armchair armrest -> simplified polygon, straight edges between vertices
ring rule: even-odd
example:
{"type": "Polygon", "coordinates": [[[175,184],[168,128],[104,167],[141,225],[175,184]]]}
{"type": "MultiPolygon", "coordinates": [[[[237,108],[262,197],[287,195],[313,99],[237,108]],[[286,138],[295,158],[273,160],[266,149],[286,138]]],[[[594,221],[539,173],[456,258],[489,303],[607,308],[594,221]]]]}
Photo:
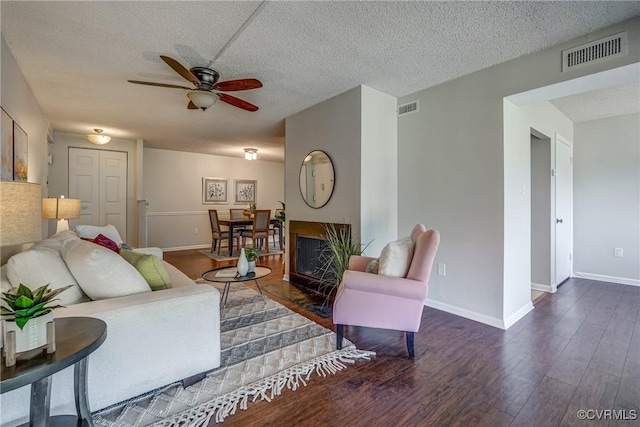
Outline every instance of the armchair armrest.
{"type": "Polygon", "coordinates": [[[342,284],[345,289],[381,294],[422,301],[426,299],[428,288],[426,283],[411,279],[394,277],[380,275],[358,271],[347,270],[344,274],[342,284]]]}
{"type": "Polygon", "coordinates": [[[359,271],[364,272],[368,264],[372,261],[376,259],[376,258],[364,256],[352,255],[349,260],[348,270],[359,271]]]}

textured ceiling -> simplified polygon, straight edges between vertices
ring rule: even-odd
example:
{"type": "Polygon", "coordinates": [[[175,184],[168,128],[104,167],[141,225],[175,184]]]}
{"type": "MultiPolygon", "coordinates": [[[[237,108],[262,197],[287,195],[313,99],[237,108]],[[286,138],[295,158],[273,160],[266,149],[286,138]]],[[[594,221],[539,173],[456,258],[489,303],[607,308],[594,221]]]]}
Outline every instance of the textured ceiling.
{"type": "Polygon", "coordinates": [[[243,156],[242,147],[258,147],[260,159],[282,161],[284,157],[284,118],[361,84],[395,96],[402,96],[514,58],[544,49],[640,14],[639,2],[269,2],[213,65],[225,80],[249,77],[259,78],[265,87],[233,94],[259,106],[259,112],[249,113],[220,102],[205,112],[186,109],[187,99],[183,90],[129,84],[128,79],[183,85],[187,82],[160,60],[161,53],[173,57],[188,67],[206,65],[221,50],[261,2],[128,1],[43,2],[1,1],[2,33],[55,132],[88,133],[97,126],[116,138],[143,138],[147,147],[236,156],[243,156]]]}
{"type": "Polygon", "coordinates": [[[595,90],[557,99],[550,101],[571,120],[575,123],[627,114],[636,113],[640,112],[640,84],[636,82],[605,89],[595,90]]]}

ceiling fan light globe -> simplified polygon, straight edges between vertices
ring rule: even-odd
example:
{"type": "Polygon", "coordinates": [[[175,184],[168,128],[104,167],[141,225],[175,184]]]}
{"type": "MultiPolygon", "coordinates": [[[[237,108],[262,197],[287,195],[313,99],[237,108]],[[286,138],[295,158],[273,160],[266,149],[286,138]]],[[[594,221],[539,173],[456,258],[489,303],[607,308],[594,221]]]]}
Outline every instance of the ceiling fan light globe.
{"type": "Polygon", "coordinates": [[[187,93],[187,96],[195,106],[204,110],[214,105],[219,99],[217,95],[213,93],[209,92],[201,91],[191,91],[187,93]]]}

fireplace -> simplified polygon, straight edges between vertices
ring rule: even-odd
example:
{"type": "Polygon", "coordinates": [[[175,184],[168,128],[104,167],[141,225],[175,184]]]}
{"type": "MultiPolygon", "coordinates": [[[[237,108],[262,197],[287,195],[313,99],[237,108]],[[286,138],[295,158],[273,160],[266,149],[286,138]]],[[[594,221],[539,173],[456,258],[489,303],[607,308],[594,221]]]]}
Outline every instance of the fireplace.
{"type": "MultiPolygon", "coordinates": [[[[324,294],[324,291],[332,288],[328,285],[335,282],[335,276],[328,274],[323,274],[326,252],[328,247],[325,240],[326,234],[322,223],[317,222],[295,221],[289,221],[290,257],[289,279],[291,283],[310,291],[324,294]]],[[[338,229],[350,228],[349,224],[332,224],[338,229]]]]}

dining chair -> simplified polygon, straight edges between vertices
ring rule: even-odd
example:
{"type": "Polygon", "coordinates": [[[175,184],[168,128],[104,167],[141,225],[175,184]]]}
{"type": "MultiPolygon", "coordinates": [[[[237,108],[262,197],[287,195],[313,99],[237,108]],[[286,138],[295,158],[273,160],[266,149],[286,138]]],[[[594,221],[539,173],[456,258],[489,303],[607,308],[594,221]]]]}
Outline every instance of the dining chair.
{"type": "MultiPolygon", "coordinates": [[[[280,235],[280,228],[283,228],[284,224],[280,221],[275,224],[273,224],[271,228],[274,230],[274,246],[275,244],[275,236],[276,234],[280,235]]],[[[275,213],[274,218],[279,218],[280,216],[284,211],[284,209],[277,208],[276,210],[275,208],[275,213]]],[[[284,246],[283,245],[283,242],[279,242],[280,247],[284,246]]],[[[284,238],[284,234],[282,234],[283,239],[284,238]]]]}
{"type": "Polygon", "coordinates": [[[235,219],[245,219],[244,213],[244,209],[230,209],[230,219],[234,220],[235,219]]]}
{"type": "Polygon", "coordinates": [[[250,230],[243,230],[239,233],[242,238],[242,246],[245,247],[245,238],[251,238],[253,241],[253,247],[261,247],[261,242],[264,238],[266,241],[266,245],[265,243],[267,254],[269,251],[269,242],[268,240],[269,236],[274,236],[274,230],[270,228],[270,222],[271,210],[256,210],[253,219],[253,228],[250,230]]]}
{"type": "MultiPolygon", "coordinates": [[[[211,254],[215,251],[217,245],[217,254],[220,255],[221,241],[229,238],[229,231],[222,231],[220,227],[217,210],[213,209],[209,209],[209,216],[210,220],[212,235],[212,239],[211,254]]],[[[240,246],[239,245],[240,234],[234,231],[232,238],[236,240],[236,246],[240,246]]]]}

